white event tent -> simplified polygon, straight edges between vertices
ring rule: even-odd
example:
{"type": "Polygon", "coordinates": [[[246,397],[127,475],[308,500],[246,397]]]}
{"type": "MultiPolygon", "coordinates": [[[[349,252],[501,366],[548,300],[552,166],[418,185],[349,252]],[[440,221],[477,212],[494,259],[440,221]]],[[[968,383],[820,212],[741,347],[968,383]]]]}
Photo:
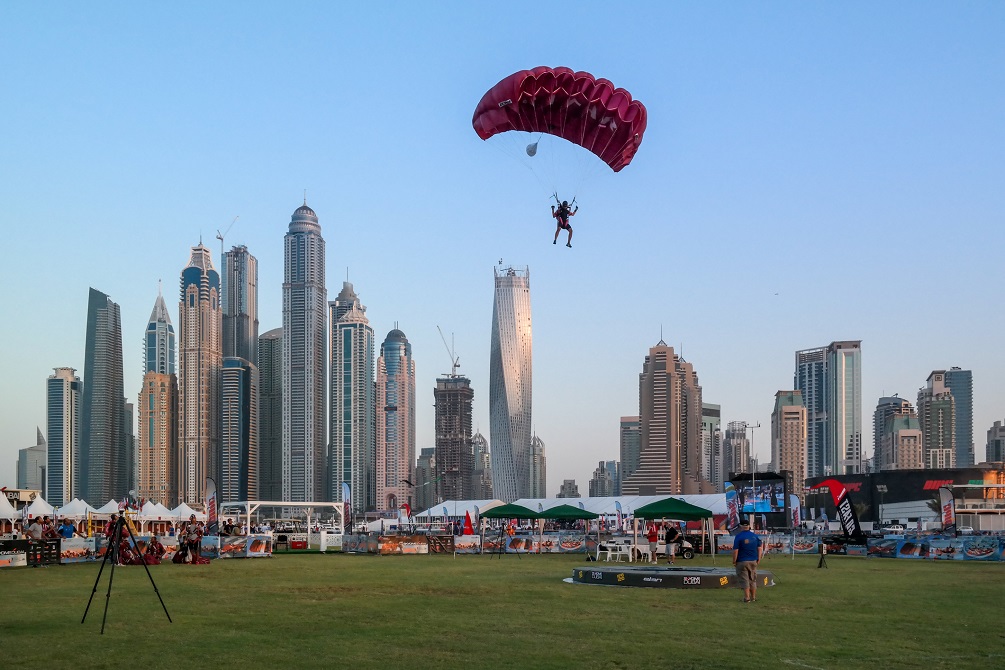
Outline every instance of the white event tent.
{"type": "Polygon", "coordinates": [[[10,503],[6,496],[0,494],[0,519],[11,520],[15,520],[20,518],[20,515],[10,503]]]}
{"type": "Polygon", "coordinates": [[[37,496],[28,507],[28,517],[31,518],[51,515],[54,509],[53,506],[48,503],[40,496],[37,496]]]}
{"type": "Polygon", "coordinates": [[[450,500],[439,503],[427,510],[414,514],[412,518],[417,522],[428,522],[434,519],[447,520],[463,520],[467,512],[472,519],[490,509],[505,504],[499,499],[487,499],[485,500],[470,500],[466,501],[450,500]]]}
{"type": "Polygon", "coordinates": [[[95,513],[95,509],[82,500],[75,498],[68,503],[54,510],[54,515],[62,518],[81,519],[86,518],[89,513],[95,513]]]}

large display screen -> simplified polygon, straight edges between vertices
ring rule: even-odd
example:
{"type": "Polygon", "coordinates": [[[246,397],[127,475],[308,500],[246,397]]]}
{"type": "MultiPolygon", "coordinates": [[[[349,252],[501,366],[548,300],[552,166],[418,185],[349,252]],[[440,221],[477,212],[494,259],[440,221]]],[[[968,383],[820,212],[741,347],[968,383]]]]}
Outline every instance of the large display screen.
{"type": "Polygon", "coordinates": [[[785,513],[786,509],[787,493],[784,478],[774,473],[758,473],[754,477],[739,475],[730,480],[738,493],[741,514],[751,514],[785,513]]]}

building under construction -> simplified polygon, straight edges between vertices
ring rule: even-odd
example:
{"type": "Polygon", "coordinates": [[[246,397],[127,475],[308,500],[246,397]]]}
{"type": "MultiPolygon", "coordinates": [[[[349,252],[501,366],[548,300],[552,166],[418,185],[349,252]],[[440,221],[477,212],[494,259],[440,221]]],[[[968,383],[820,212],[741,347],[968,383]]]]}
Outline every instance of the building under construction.
{"type": "Polygon", "coordinates": [[[474,470],[474,458],[472,440],[472,410],[473,392],[469,379],[460,375],[452,374],[446,378],[437,378],[434,392],[435,420],[435,468],[438,498],[442,500],[467,500],[473,498],[472,481],[474,470]]]}

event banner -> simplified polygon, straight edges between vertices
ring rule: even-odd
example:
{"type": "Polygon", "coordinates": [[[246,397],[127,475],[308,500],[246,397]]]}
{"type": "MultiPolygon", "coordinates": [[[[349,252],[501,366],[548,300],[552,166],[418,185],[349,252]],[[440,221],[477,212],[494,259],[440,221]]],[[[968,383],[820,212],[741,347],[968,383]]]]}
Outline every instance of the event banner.
{"type": "Polygon", "coordinates": [[[401,555],[428,554],[429,550],[427,536],[423,535],[393,535],[389,536],[381,536],[377,539],[378,553],[382,555],[401,555]]]}
{"type": "Polygon", "coordinates": [[[94,537],[89,538],[75,537],[61,540],[61,563],[71,563],[91,561],[97,560],[95,547],[96,542],[94,537]]]}
{"type": "Polygon", "coordinates": [[[0,540],[0,568],[5,567],[18,567],[27,566],[27,562],[28,540],[0,540]]]}
{"type": "Polygon", "coordinates": [[[215,481],[211,478],[207,477],[205,483],[205,506],[207,518],[206,523],[206,532],[209,534],[214,534],[219,532],[219,524],[217,502],[217,489],[215,481]]]}
{"type": "Polygon", "coordinates": [[[813,487],[815,489],[826,487],[830,490],[843,529],[846,537],[862,537],[862,533],[857,516],[851,503],[847,490],[844,485],[834,479],[828,479],[813,487]]]}
{"type": "Polygon", "coordinates": [[[480,553],[481,547],[480,536],[476,535],[461,535],[454,537],[454,549],[456,553],[465,554],[475,554],[480,553]]]}
{"type": "Polygon", "coordinates": [[[725,488],[727,511],[727,520],[726,527],[728,531],[733,532],[739,528],[740,521],[739,514],[739,503],[738,494],[735,488],[731,482],[726,482],[724,488],[725,488]]]}
{"type": "Polygon", "coordinates": [[[955,502],[952,490],[947,487],[940,487],[939,489],[941,514],[943,527],[943,533],[957,535],[957,527],[955,506],[955,502]]]}

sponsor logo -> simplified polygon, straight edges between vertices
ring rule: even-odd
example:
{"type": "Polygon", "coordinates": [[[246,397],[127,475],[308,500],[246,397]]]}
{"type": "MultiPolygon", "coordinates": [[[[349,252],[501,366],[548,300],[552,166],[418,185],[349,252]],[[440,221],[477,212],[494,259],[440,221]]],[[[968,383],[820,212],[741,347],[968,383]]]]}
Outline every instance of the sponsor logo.
{"type": "Polygon", "coordinates": [[[658,583],[664,581],[660,578],[652,577],[646,577],[642,580],[646,582],[651,582],[658,583]]]}
{"type": "Polygon", "coordinates": [[[850,492],[860,492],[862,488],[862,482],[849,482],[845,484],[846,490],[850,492]]]}
{"type": "Polygon", "coordinates": [[[937,490],[944,486],[949,486],[953,484],[953,480],[927,480],[923,486],[923,490],[937,490]]]}

